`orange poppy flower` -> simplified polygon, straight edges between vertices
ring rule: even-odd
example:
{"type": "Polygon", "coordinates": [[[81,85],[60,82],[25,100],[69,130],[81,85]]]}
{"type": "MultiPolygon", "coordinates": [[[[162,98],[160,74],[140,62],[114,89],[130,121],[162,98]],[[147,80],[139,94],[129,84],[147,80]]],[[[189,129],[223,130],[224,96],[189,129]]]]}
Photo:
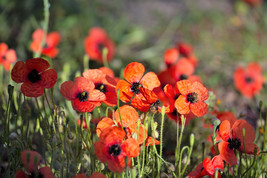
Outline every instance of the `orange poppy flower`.
{"type": "MultiPolygon", "coordinates": [[[[201,178],[205,176],[210,176],[208,177],[214,178],[215,176],[215,170],[218,170],[223,171],[224,169],[224,164],[223,160],[220,155],[216,155],[218,156],[213,157],[212,161],[210,158],[205,158],[203,161],[203,163],[199,164],[193,171],[188,174],[188,177],[191,178],[201,178]]],[[[221,175],[222,174],[218,173],[218,177],[221,177],[221,175]]]]}
{"type": "Polygon", "coordinates": [[[128,161],[126,164],[131,167],[131,158],[138,156],[140,154],[140,150],[139,145],[136,140],[132,138],[126,139],[125,138],[126,136],[124,130],[119,127],[113,126],[115,127],[109,127],[103,130],[101,133],[98,141],[94,143],[95,154],[101,162],[105,163],[107,162],[109,170],[113,172],[121,172],[124,170],[125,166],[125,159],[126,155],[128,157],[128,161]]]}
{"type": "Polygon", "coordinates": [[[258,148],[257,149],[259,153],[259,148],[254,144],[253,143],[255,139],[255,133],[253,128],[247,121],[243,120],[236,120],[233,125],[232,128],[229,121],[228,120],[224,120],[221,124],[219,128],[219,133],[221,138],[221,142],[218,144],[218,148],[222,159],[231,165],[236,165],[237,163],[237,159],[234,153],[234,149],[249,154],[254,154],[254,148],[258,148]],[[245,144],[243,141],[243,129],[245,129],[245,144]]]}
{"type": "Polygon", "coordinates": [[[42,54],[47,56],[53,58],[57,56],[59,51],[58,48],[56,48],[59,42],[60,42],[60,38],[61,38],[59,33],[57,32],[52,32],[48,34],[47,35],[44,33],[43,29],[38,29],[32,34],[33,41],[30,46],[30,49],[34,52],[36,53],[40,51],[41,53],[42,54]],[[43,38],[44,34],[46,37],[45,40],[45,44],[43,48],[41,50],[41,45],[43,38]]]}
{"type": "Polygon", "coordinates": [[[104,74],[101,70],[97,69],[88,69],[87,71],[83,72],[83,77],[84,77],[93,82],[95,86],[95,89],[99,90],[101,92],[106,95],[106,100],[102,102],[110,106],[115,106],[117,103],[117,95],[115,89],[117,83],[116,82],[113,78],[108,75],[104,74]]]}
{"type": "Polygon", "coordinates": [[[179,56],[179,52],[177,48],[173,47],[174,48],[170,48],[165,51],[164,56],[164,60],[167,66],[168,67],[169,67],[177,61],[179,56]]]}
{"type": "Polygon", "coordinates": [[[67,81],[62,84],[61,85],[60,90],[61,94],[66,98],[64,99],[71,100],[73,109],[79,112],[91,112],[96,106],[100,106],[102,101],[106,100],[106,96],[100,91],[95,89],[95,87],[94,83],[86,78],[82,77],[75,77],[74,82],[72,81],[67,81]]]}
{"type": "Polygon", "coordinates": [[[190,55],[186,57],[187,61],[189,61],[195,68],[198,64],[198,60],[197,58],[194,54],[190,54],[190,55]]]}
{"type": "Polygon", "coordinates": [[[155,89],[160,86],[160,82],[157,77],[157,75],[153,72],[148,72],[148,73],[144,75],[145,70],[144,66],[140,63],[136,62],[131,62],[133,63],[128,64],[125,69],[123,73],[125,80],[121,80],[117,83],[116,90],[120,88],[120,97],[119,95],[120,100],[124,102],[129,102],[131,99],[131,104],[136,108],[141,111],[146,112],[150,105],[146,100],[140,91],[140,87],[143,87],[149,90],[153,91],[153,89],[155,89]],[[131,98],[134,96],[133,100],[131,98]]]}
{"type": "Polygon", "coordinates": [[[8,49],[8,46],[4,43],[0,43],[0,65],[1,63],[7,72],[8,70],[9,72],[11,63],[14,63],[17,59],[15,50],[11,49],[8,49]]]}
{"type": "Polygon", "coordinates": [[[103,49],[106,48],[108,53],[107,54],[107,61],[113,60],[111,59],[113,58],[115,51],[115,46],[113,42],[108,36],[104,29],[103,29],[99,27],[94,27],[90,29],[89,34],[85,39],[84,42],[84,47],[87,54],[92,60],[96,60],[101,63],[103,63],[103,49]]]}
{"type": "Polygon", "coordinates": [[[254,95],[259,93],[263,86],[264,81],[265,81],[263,76],[262,73],[262,69],[260,65],[254,62],[253,62],[248,65],[247,69],[240,67],[237,68],[234,73],[234,78],[235,86],[237,89],[237,90],[241,92],[241,94],[249,98],[252,98],[254,95]]]}
{"type": "Polygon", "coordinates": [[[208,95],[208,90],[200,83],[199,82],[195,82],[193,83],[188,80],[182,80],[178,82],[177,83],[177,87],[179,90],[181,94],[175,102],[175,106],[177,110],[180,114],[188,114],[191,112],[190,111],[195,115],[199,117],[204,115],[209,112],[208,111],[208,106],[204,101],[208,99],[209,93],[208,95]]]}
{"type": "Polygon", "coordinates": [[[47,69],[50,67],[49,63],[45,60],[41,58],[35,58],[31,59],[28,59],[25,63],[21,61],[18,61],[14,66],[11,72],[11,79],[17,83],[23,83],[21,86],[21,91],[25,96],[32,97],[38,97],[42,95],[44,91],[44,88],[51,88],[55,85],[57,78],[57,72],[53,69],[47,69]]]}
{"type": "Polygon", "coordinates": [[[161,142],[152,137],[148,136],[145,143],[145,146],[152,146],[153,144],[157,145],[161,144],[159,143],[161,142]]]}

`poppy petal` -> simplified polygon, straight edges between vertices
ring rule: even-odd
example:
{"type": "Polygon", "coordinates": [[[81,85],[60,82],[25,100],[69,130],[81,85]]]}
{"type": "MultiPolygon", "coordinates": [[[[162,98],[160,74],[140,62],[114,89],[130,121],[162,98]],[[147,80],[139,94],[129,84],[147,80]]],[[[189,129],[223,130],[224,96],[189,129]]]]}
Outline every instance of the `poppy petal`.
{"type": "Polygon", "coordinates": [[[72,100],[72,105],[73,109],[79,112],[85,113],[86,112],[92,112],[96,106],[96,104],[95,103],[86,101],[82,102],[77,98],[78,99],[72,100]]]}
{"type": "Polygon", "coordinates": [[[74,178],[86,178],[88,177],[84,174],[78,174],[73,177],[74,178]]]}
{"type": "Polygon", "coordinates": [[[148,102],[149,103],[151,104],[157,101],[158,99],[157,95],[152,91],[146,88],[142,87],[140,87],[140,91],[141,93],[148,102]]]}
{"type": "Polygon", "coordinates": [[[44,71],[50,67],[50,64],[45,60],[41,58],[31,58],[33,59],[28,59],[25,63],[25,64],[29,71],[33,70],[34,69],[38,71],[39,72],[40,72],[44,71]]]}
{"type": "MultiPolygon", "coordinates": [[[[95,172],[88,178],[107,178],[104,174],[96,172],[95,172]]],[[[81,178],[82,178],[82,177],[81,176],[81,178]]]]}
{"type": "Polygon", "coordinates": [[[61,83],[60,89],[60,93],[68,100],[73,100],[77,97],[76,96],[74,92],[71,91],[73,91],[74,83],[73,81],[65,81],[62,85],[61,83]]]}
{"type": "Polygon", "coordinates": [[[142,144],[147,138],[148,134],[147,136],[147,131],[143,124],[142,124],[139,126],[140,127],[136,129],[136,135],[138,131],[138,138],[136,138],[136,139],[138,143],[138,144],[142,144]]]}
{"type": "Polygon", "coordinates": [[[38,29],[34,31],[32,35],[33,41],[40,43],[42,42],[43,37],[44,33],[43,29],[38,29]]]}
{"type": "Polygon", "coordinates": [[[37,171],[42,175],[43,175],[43,178],[54,178],[54,176],[50,167],[46,166],[41,168],[37,171]]]}
{"type": "MultiPolygon", "coordinates": [[[[137,121],[139,117],[138,113],[132,106],[126,105],[124,105],[120,107],[120,113],[122,122],[124,126],[129,126],[137,122],[137,121]]],[[[114,116],[117,123],[120,123],[120,118],[118,108],[115,112],[114,116]]]]}
{"type": "Polygon", "coordinates": [[[233,138],[237,138],[240,139],[241,143],[242,146],[243,144],[243,129],[245,129],[245,144],[249,144],[254,142],[255,138],[255,133],[253,128],[246,120],[240,119],[241,120],[236,120],[233,126],[232,127],[232,134],[233,138]]]}
{"type": "Polygon", "coordinates": [[[129,64],[128,64],[124,70],[123,75],[126,81],[131,82],[129,83],[139,82],[143,75],[145,71],[145,66],[144,68],[143,64],[137,62],[133,62],[129,64]]]}
{"type": "Polygon", "coordinates": [[[26,82],[24,82],[21,86],[21,91],[25,96],[30,97],[37,97],[41,96],[44,92],[44,88],[40,85],[40,82],[34,83],[32,83],[28,81],[26,82]]]}
{"type": "Polygon", "coordinates": [[[0,56],[4,55],[8,49],[8,46],[4,43],[0,43],[0,56]]]}
{"type": "Polygon", "coordinates": [[[254,150],[256,147],[257,151],[257,156],[259,153],[259,149],[257,145],[252,143],[245,143],[245,148],[244,150],[244,145],[241,145],[240,149],[241,151],[246,153],[249,154],[254,154],[254,150]]]}
{"type": "Polygon", "coordinates": [[[166,93],[166,96],[173,100],[175,99],[175,93],[173,88],[170,84],[166,84],[168,85],[165,85],[164,90],[163,88],[165,95],[166,93]]]}
{"type": "Polygon", "coordinates": [[[124,80],[119,80],[119,83],[118,81],[116,88],[116,92],[119,89],[120,90],[119,95],[120,100],[124,102],[129,102],[132,97],[134,93],[132,92],[130,88],[131,88],[131,84],[130,84],[124,80]]]}
{"type": "Polygon", "coordinates": [[[100,91],[95,89],[96,90],[94,90],[90,92],[88,101],[102,101],[106,100],[106,98],[105,94],[100,91]]]}
{"type": "Polygon", "coordinates": [[[175,107],[180,114],[188,114],[190,111],[190,103],[188,102],[187,101],[186,97],[182,95],[181,94],[175,102],[175,107]]]}
{"type": "Polygon", "coordinates": [[[113,120],[107,117],[104,118],[97,124],[96,131],[97,136],[99,137],[102,131],[108,127],[113,126],[111,125],[115,125],[114,124],[113,120]]]}
{"type": "Polygon", "coordinates": [[[103,150],[104,148],[104,143],[99,141],[98,141],[94,143],[94,152],[99,160],[104,163],[107,162],[108,158],[107,157],[104,153],[105,150],[103,150]]]}
{"type": "Polygon", "coordinates": [[[55,84],[57,80],[57,73],[55,69],[50,69],[48,70],[47,70],[41,73],[41,86],[43,86],[45,88],[52,88],[55,84]]]}
{"type": "Polygon", "coordinates": [[[17,83],[21,83],[26,81],[27,79],[27,75],[28,71],[24,62],[20,61],[18,61],[14,66],[11,72],[11,76],[12,80],[16,82],[17,83]]]}
{"type": "Polygon", "coordinates": [[[150,146],[156,144],[154,145],[158,145],[161,143],[159,141],[154,138],[149,136],[150,137],[147,137],[146,141],[145,146],[150,146]]]}
{"type": "Polygon", "coordinates": [[[81,91],[85,90],[90,93],[93,89],[94,91],[95,86],[94,83],[86,78],[82,77],[77,77],[74,79],[75,85],[75,90],[77,91],[81,91]]]}
{"type": "Polygon", "coordinates": [[[218,148],[221,156],[223,160],[227,162],[230,166],[238,164],[237,163],[237,159],[234,153],[233,149],[229,149],[228,144],[229,146],[229,143],[224,141],[222,141],[218,144],[218,148]]]}
{"type": "Polygon", "coordinates": [[[102,84],[102,81],[105,76],[101,70],[97,69],[88,69],[87,71],[83,72],[82,76],[83,74],[83,78],[84,77],[94,82],[95,83],[101,82],[102,84]]]}
{"type": "Polygon", "coordinates": [[[60,51],[56,48],[43,48],[42,50],[42,54],[43,54],[51,58],[52,58],[56,57],[59,52],[60,51]]]}
{"type": "Polygon", "coordinates": [[[26,178],[26,173],[21,170],[18,170],[15,175],[14,178],[26,178]]]}
{"type": "Polygon", "coordinates": [[[21,152],[21,159],[25,169],[29,172],[32,172],[38,169],[39,163],[40,165],[41,156],[38,152],[34,151],[26,150],[21,152]]]}
{"type": "Polygon", "coordinates": [[[203,163],[200,163],[196,168],[187,175],[189,178],[202,178],[203,176],[202,177],[201,173],[203,169],[203,163]]]}
{"type": "Polygon", "coordinates": [[[148,89],[151,90],[152,90],[160,86],[160,82],[157,76],[154,72],[150,72],[146,73],[143,77],[140,82],[140,85],[141,83],[143,87],[148,89]]]}
{"type": "Polygon", "coordinates": [[[231,134],[230,132],[231,130],[231,126],[229,121],[227,120],[223,121],[220,125],[219,130],[220,137],[225,141],[227,141],[230,137],[231,139],[231,134]]]}
{"type": "Polygon", "coordinates": [[[192,87],[197,94],[198,94],[198,98],[200,101],[204,101],[208,99],[209,95],[208,90],[199,82],[194,82],[192,85],[192,87]]]}
{"type": "Polygon", "coordinates": [[[103,102],[109,106],[116,106],[117,104],[117,97],[115,92],[105,92],[106,100],[103,102]]]}
{"type": "Polygon", "coordinates": [[[100,141],[106,144],[115,143],[113,142],[120,143],[124,140],[125,136],[125,134],[124,130],[120,127],[115,126],[113,127],[109,127],[103,130],[100,135],[100,141]]]}
{"type": "Polygon", "coordinates": [[[6,61],[10,63],[12,63],[16,61],[16,59],[17,59],[15,50],[11,49],[7,51],[6,54],[6,61]]]}
{"type": "Polygon", "coordinates": [[[48,34],[46,38],[46,42],[48,47],[53,47],[57,46],[60,40],[60,34],[57,32],[52,32],[48,34]]]}
{"type": "Polygon", "coordinates": [[[147,112],[150,107],[152,103],[150,104],[141,93],[139,94],[135,94],[134,98],[131,101],[131,105],[137,109],[143,112],[147,112]]]}
{"type": "Polygon", "coordinates": [[[179,81],[176,83],[177,87],[179,90],[179,91],[182,95],[186,95],[193,92],[192,83],[188,80],[182,80],[180,81],[179,81]]]}
{"type": "Polygon", "coordinates": [[[131,157],[135,157],[139,156],[140,152],[140,148],[138,143],[135,139],[131,138],[127,139],[121,144],[121,149],[125,152],[127,156],[131,158],[131,157]]]}
{"type": "Polygon", "coordinates": [[[199,117],[203,116],[208,113],[208,105],[205,103],[200,101],[196,103],[191,103],[190,105],[190,109],[194,115],[197,115],[195,116],[199,117]]]}
{"type": "Polygon", "coordinates": [[[171,64],[175,63],[179,56],[179,52],[177,48],[173,47],[174,48],[170,48],[165,51],[164,56],[164,60],[167,65],[171,65],[171,64]]]}

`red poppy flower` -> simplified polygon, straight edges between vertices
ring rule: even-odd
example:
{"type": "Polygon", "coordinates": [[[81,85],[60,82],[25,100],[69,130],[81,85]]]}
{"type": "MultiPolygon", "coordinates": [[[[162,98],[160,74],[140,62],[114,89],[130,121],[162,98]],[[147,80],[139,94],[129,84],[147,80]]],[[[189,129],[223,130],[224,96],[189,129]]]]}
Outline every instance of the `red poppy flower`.
{"type": "Polygon", "coordinates": [[[221,121],[221,124],[224,120],[228,120],[230,123],[231,128],[237,119],[235,115],[233,114],[235,113],[224,111],[226,112],[222,112],[217,114],[217,118],[221,121]]]}
{"type": "Polygon", "coordinates": [[[26,150],[21,152],[21,159],[25,169],[29,172],[33,172],[33,171],[37,170],[41,160],[41,155],[39,153],[35,151],[26,150]]]}
{"type": "Polygon", "coordinates": [[[70,81],[67,81],[62,84],[61,85],[60,90],[61,94],[66,98],[64,99],[70,100],[72,103],[73,109],[79,112],[91,112],[96,106],[100,106],[102,101],[106,100],[105,94],[100,91],[95,89],[95,87],[94,83],[86,78],[82,77],[75,77],[74,82],[70,81]]]}
{"type": "Polygon", "coordinates": [[[39,168],[38,167],[40,163],[41,157],[41,155],[35,151],[26,150],[22,152],[21,153],[21,159],[25,169],[27,173],[21,170],[18,170],[15,175],[15,178],[21,178],[34,177],[53,178],[54,178],[51,168],[47,167],[47,166],[39,168]]]}
{"type": "Polygon", "coordinates": [[[103,130],[100,135],[99,141],[94,143],[95,153],[98,158],[101,162],[105,163],[107,162],[109,170],[113,172],[121,172],[124,170],[125,166],[125,157],[127,156],[128,160],[127,165],[131,167],[131,159],[129,158],[135,157],[139,155],[140,151],[139,145],[136,140],[132,138],[126,139],[125,138],[126,136],[124,130],[119,127],[113,126],[115,127],[109,127],[103,130]]]}
{"type": "Polygon", "coordinates": [[[242,0],[245,2],[249,5],[254,7],[255,6],[261,5],[263,1],[264,0],[242,0]]]}
{"type": "Polygon", "coordinates": [[[257,148],[258,152],[259,150],[257,146],[258,145],[253,144],[253,143],[255,139],[255,133],[253,128],[247,121],[243,120],[236,120],[233,125],[232,128],[229,121],[228,120],[224,120],[221,124],[219,128],[219,133],[221,138],[221,142],[218,144],[218,148],[221,156],[223,160],[224,160],[231,165],[236,165],[237,163],[237,159],[234,153],[234,149],[241,151],[244,153],[250,154],[254,154],[254,148],[257,148]],[[244,138],[245,144],[243,141],[243,129],[245,129],[245,140],[244,138]]]}
{"type": "Polygon", "coordinates": [[[179,52],[177,48],[173,47],[174,48],[170,48],[165,51],[164,56],[164,60],[167,66],[169,67],[177,61],[179,56],[179,52]]]}
{"type": "MultiPolygon", "coordinates": [[[[90,178],[107,178],[104,174],[96,172],[95,172],[90,176],[89,177],[90,178]]],[[[73,177],[74,178],[87,178],[87,176],[84,174],[79,174],[73,177]]]]}
{"type": "Polygon", "coordinates": [[[157,75],[159,80],[160,80],[160,81],[162,88],[166,85],[168,85],[166,84],[175,85],[176,81],[177,82],[175,78],[173,76],[173,72],[171,71],[175,70],[173,68],[175,67],[171,66],[173,67],[167,68],[167,69],[162,71],[157,75]]]}
{"type": "Polygon", "coordinates": [[[32,97],[38,97],[42,95],[44,91],[44,88],[51,88],[55,85],[57,78],[57,72],[53,69],[47,69],[50,67],[49,63],[45,60],[41,58],[34,58],[32,59],[28,59],[25,63],[21,61],[17,62],[13,68],[11,72],[11,79],[17,83],[23,83],[21,86],[21,91],[25,96],[32,97]]]}
{"type": "Polygon", "coordinates": [[[259,93],[263,86],[264,80],[264,78],[262,74],[262,69],[260,65],[256,63],[253,62],[248,65],[247,69],[241,68],[243,67],[239,67],[235,70],[234,77],[235,87],[245,96],[249,98],[252,98],[254,95],[259,93]]]}
{"type": "Polygon", "coordinates": [[[179,43],[177,44],[179,52],[183,55],[187,57],[188,56],[192,54],[193,54],[194,51],[193,50],[192,46],[186,43],[179,43]]]}
{"type": "Polygon", "coordinates": [[[117,95],[115,89],[117,83],[116,82],[113,78],[108,75],[104,74],[101,70],[97,69],[88,69],[87,71],[83,72],[83,77],[84,77],[93,82],[95,86],[95,89],[99,90],[101,92],[106,95],[106,100],[102,102],[110,106],[115,106],[117,103],[117,95]]]}
{"type": "Polygon", "coordinates": [[[173,78],[177,81],[182,80],[188,79],[188,77],[192,75],[194,72],[194,67],[189,61],[184,58],[183,58],[179,60],[175,65],[170,68],[173,78]]]}
{"type": "Polygon", "coordinates": [[[204,101],[208,99],[209,93],[208,95],[208,90],[200,83],[199,82],[195,82],[193,83],[188,80],[182,80],[178,82],[177,83],[177,87],[179,91],[181,94],[175,102],[175,106],[177,110],[180,114],[188,114],[191,112],[190,111],[195,115],[199,117],[205,115],[208,111],[208,106],[204,101]]]}
{"type": "MultiPolygon", "coordinates": [[[[215,170],[218,170],[223,171],[224,169],[224,164],[223,160],[220,155],[216,155],[218,156],[213,157],[213,159],[207,158],[203,160],[203,163],[199,164],[194,171],[190,172],[188,175],[189,178],[201,178],[208,175],[209,176],[212,178],[216,177],[215,176],[215,170]]],[[[220,173],[218,173],[218,177],[221,177],[220,173]]]]}
{"type": "Polygon", "coordinates": [[[197,58],[194,54],[190,54],[190,55],[186,57],[187,61],[189,61],[195,68],[198,64],[198,60],[197,58]]]}
{"type": "Polygon", "coordinates": [[[8,71],[10,70],[10,64],[15,62],[16,60],[17,59],[15,50],[12,49],[8,49],[8,46],[4,43],[0,43],[0,64],[2,64],[7,72],[8,71]]]}
{"type": "Polygon", "coordinates": [[[60,41],[60,34],[57,32],[52,32],[48,34],[44,34],[44,32],[42,29],[38,29],[32,34],[33,41],[30,46],[30,49],[34,52],[36,53],[40,51],[41,53],[42,54],[52,58],[56,57],[59,51],[58,48],[56,48],[58,44],[60,41]],[[41,45],[44,35],[46,35],[44,48],[41,49],[41,45]]]}
{"type": "Polygon", "coordinates": [[[119,95],[120,100],[124,102],[128,102],[131,100],[131,104],[136,108],[141,111],[146,112],[150,105],[146,100],[140,91],[140,87],[143,87],[149,90],[153,91],[153,89],[155,89],[160,86],[160,82],[157,77],[157,75],[153,72],[148,72],[148,73],[144,75],[145,70],[144,66],[140,63],[136,62],[131,62],[133,63],[128,64],[125,69],[123,73],[125,80],[121,80],[117,83],[116,90],[120,88],[120,97],[119,95]],[[130,99],[134,96],[132,100],[130,99]]]}
{"type": "Polygon", "coordinates": [[[89,31],[89,35],[85,38],[84,43],[84,47],[87,54],[90,58],[91,59],[96,60],[101,63],[103,63],[103,49],[106,48],[108,53],[107,54],[107,61],[109,61],[113,58],[115,51],[115,46],[113,42],[108,36],[104,29],[103,29],[99,27],[94,27],[89,31]]]}

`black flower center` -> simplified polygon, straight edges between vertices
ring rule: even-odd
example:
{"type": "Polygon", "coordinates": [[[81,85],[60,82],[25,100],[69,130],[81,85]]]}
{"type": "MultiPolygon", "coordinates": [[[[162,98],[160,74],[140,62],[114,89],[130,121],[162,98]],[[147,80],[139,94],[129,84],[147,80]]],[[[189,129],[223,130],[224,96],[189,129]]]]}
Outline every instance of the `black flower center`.
{"type": "Polygon", "coordinates": [[[99,43],[97,46],[98,49],[101,53],[105,47],[106,46],[102,43],[99,43]]]}
{"type": "Polygon", "coordinates": [[[29,71],[28,78],[30,81],[30,82],[35,83],[41,80],[41,76],[36,69],[33,69],[30,73],[29,71]]]}
{"type": "Polygon", "coordinates": [[[184,74],[183,73],[180,77],[180,80],[184,80],[188,79],[188,75],[184,74]]]}
{"type": "Polygon", "coordinates": [[[81,103],[82,102],[87,101],[87,100],[89,97],[89,92],[85,91],[87,90],[82,90],[84,91],[78,93],[77,97],[81,103]]]}
{"type": "Polygon", "coordinates": [[[228,146],[229,149],[239,149],[241,145],[241,143],[240,139],[236,138],[232,139],[230,138],[226,141],[229,143],[228,146]]]}
{"type": "Polygon", "coordinates": [[[134,82],[133,84],[132,82],[131,88],[130,88],[132,92],[136,93],[137,94],[141,93],[140,92],[139,88],[141,87],[141,83],[140,85],[139,82],[134,82]]]}
{"type": "Polygon", "coordinates": [[[248,83],[254,82],[252,81],[254,80],[250,77],[245,77],[245,81],[248,83]]]}
{"type": "Polygon", "coordinates": [[[48,48],[48,45],[49,44],[45,43],[43,48],[48,48]]]}
{"type": "Polygon", "coordinates": [[[28,177],[31,178],[43,178],[45,176],[43,174],[36,172],[32,172],[30,176],[28,177]]]}
{"type": "Polygon", "coordinates": [[[187,96],[187,101],[191,103],[196,103],[198,100],[198,94],[194,92],[193,93],[189,93],[187,96]]]}
{"type": "Polygon", "coordinates": [[[6,56],[4,54],[2,57],[2,60],[6,60],[6,56]]]}
{"type": "Polygon", "coordinates": [[[96,83],[95,85],[95,89],[96,89],[102,92],[103,93],[105,93],[107,90],[107,88],[105,84],[101,83],[96,83]]]}
{"type": "Polygon", "coordinates": [[[109,154],[116,157],[116,156],[120,155],[121,151],[122,151],[121,148],[119,144],[116,144],[112,145],[109,149],[109,154]]]}

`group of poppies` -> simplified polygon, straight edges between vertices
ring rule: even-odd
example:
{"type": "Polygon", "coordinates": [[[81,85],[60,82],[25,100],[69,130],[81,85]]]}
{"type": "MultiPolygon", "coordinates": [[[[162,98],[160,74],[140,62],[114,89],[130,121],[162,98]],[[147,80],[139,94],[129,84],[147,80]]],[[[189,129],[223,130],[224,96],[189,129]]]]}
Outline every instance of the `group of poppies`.
{"type": "MultiPolygon", "coordinates": [[[[101,162],[106,163],[109,169],[113,172],[123,172],[126,166],[131,167],[131,158],[137,157],[140,152],[140,147],[143,143],[147,146],[161,144],[156,139],[149,136],[146,128],[142,123],[137,110],[141,112],[153,112],[157,113],[164,112],[173,120],[180,122],[181,115],[186,115],[187,124],[192,118],[201,117],[209,112],[208,106],[205,102],[209,97],[209,90],[203,85],[200,77],[193,74],[198,62],[193,49],[189,44],[183,43],[178,43],[177,46],[167,49],[164,55],[164,60],[166,64],[166,69],[158,74],[151,72],[145,73],[145,68],[140,62],[133,62],[127,65],[123,72],[124,79],[116,78],[113,71],[105,66],[98,69],[89,69],[83,72],[81,76],[74,78],[74,81],[66,81],[60,85],[60,92],[67,100],[71,101],[73,109],[81,113],[92,112],[95,108],[101,105],[113,107],[119,104],[118,99],[125,104],[118,107],[114,114],[109,117],[103,117],[99,122],[96,129],[96,133],[100,140],[94,143],[95,154],[101,162]]],[[[207,158],[188,176],[202,176],[206,175],[213,176],[216,169],[223,170],[225,163],[231,165],[236,165],[237,161],[234,152],[235,149],[249,154],[253,154],[255,149],[259,152],[258,147],[254,144],[255,134],[252,126],[244,120],[232,120],[228,117],[221,119],[217,116],[221,120],[221,124],[218,128],[218,137],[215,139],[219,142],[215,144],[220,153],[214,154],[213,159],[207,158]],[[243,136],[243,129],[245,129],[245,136],[243,136]]],[[[41,58],[29,59],[25,62],[20,61],[15,64],[11,72],[11,76],[14,81],[21,84],[21,91],[25,96],[32,97],[38,97],[43,95],[45,89],[53,88],[57,80],[57,72],[51,68],[48,62],[41,58]]],[[[108,62],[113,58],[115,50],[114,44],[103,29],[94,26],[89,32],[89,34],[84,41],[85,51],[90,58],[103,63],[104,57],[108,62]],[[104,48],[107,52],[106,56],[103,55],[104,48]]],[[[239,66],[234,74],[235,86],[244,96],[252,97],[261,91],[264,80],[262,74],[261,67],[256,63],[250,63],[247,70],[239,66]]],[[[58,54],[57,46],[60,40],[60,36],[57,32],[53,32],[46,35],[44,46],[42,47],[42,41],[45,34],[43,30],[39,29],[33,33],[33,41],[29,49],[52,58],[58,54]]],[[[0,62],[15,56],[14,50],[9,50],[5,44],[0,44],[0,62]]],[[[24,156],[32,152],[22,153],[22,159],[24,166],[31,163],[23,161],[24,156]]],[[[39,161],[40,157],[37,153],[33,153],[39,161]]],[[[31,170],[27,170],[29,174],[34,174],[31,170]]],[[[43,169],[36,169],[40,174],[43,169]]]]}

